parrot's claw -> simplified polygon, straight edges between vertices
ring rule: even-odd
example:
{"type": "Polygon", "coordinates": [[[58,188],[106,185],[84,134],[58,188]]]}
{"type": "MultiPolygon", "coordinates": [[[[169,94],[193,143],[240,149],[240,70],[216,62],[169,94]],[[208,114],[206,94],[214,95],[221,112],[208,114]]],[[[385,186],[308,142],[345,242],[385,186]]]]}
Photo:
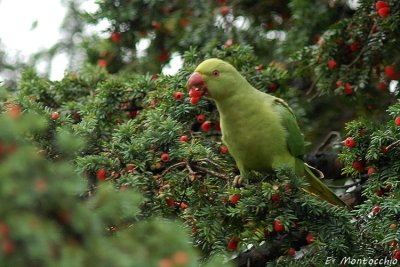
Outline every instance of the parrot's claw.
{"type": "Polygon", "coordinates": [[[233,186],[237,188],[241,187],[242,181],[243,180],[242,176],[238,175],[237,174],[234,178],[233,182],[233,186]]]}

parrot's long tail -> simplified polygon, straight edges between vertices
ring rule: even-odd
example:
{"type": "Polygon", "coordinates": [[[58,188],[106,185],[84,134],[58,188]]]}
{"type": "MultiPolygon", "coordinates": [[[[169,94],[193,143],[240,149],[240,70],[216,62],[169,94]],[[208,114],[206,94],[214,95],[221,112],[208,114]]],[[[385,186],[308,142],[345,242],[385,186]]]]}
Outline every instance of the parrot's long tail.
{"type": "Polygon", "coordinates": [[[303,189],[307,192],[317,196],[322,199],[334,205],[338,206],[349,207],[334,193],[333,193],[331,189],[326,185],[318,178],[317,178],[313,172],[308,166],[307,164],[304,164],[305,176],[310,185],[309,187],[303,189]]]}

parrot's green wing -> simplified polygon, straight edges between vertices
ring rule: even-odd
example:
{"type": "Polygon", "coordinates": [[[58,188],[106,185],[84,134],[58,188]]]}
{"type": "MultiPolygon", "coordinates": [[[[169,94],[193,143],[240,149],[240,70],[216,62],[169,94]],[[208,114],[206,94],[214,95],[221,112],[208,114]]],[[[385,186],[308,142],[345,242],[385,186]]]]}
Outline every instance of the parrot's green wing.
{"type": "Polygon", "coordinates": [[[273,109],[278,113],[281,118],[282,125],[287,132],[287,145],[288,149],[292,156],[296,157],[296,162],[295,171],[297,175],[305,175],[310,186],[304,189],[307,192],[317,196],[335,205],[342,206],[346,206],[346,204],[338,197],[319,179],[315,175],[308,166],[304,163],[303,159],[304,151],[304,138],[299,128],[297,123],[296,118],[293,112],[284,100],[276,98],[273,103],[273,109]]]}
{"type": "Polygon", "coordinates": [[[303,160],[304,150],[304,138],[298,125],[294,113],[285,101],[279,98],[276,98],[273,103],[273,107],[274,111],[278,113],[281,119],[281,123],[287,132],[287,145],[288,149],[292,156],[299,159],[303,160]]]}

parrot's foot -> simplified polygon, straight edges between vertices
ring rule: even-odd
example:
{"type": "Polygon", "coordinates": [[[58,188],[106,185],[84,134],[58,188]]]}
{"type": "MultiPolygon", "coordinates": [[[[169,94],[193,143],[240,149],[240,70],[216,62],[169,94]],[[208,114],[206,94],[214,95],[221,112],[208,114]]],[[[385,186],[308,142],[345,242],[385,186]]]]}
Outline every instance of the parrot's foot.
{"type": "Polygon", "coordinates": [[[234,178],[233,182],[233,186],[237,188],[241,187],[242,182],[243,180],[242,176],[238,175],[237,174],[234,178]]]}

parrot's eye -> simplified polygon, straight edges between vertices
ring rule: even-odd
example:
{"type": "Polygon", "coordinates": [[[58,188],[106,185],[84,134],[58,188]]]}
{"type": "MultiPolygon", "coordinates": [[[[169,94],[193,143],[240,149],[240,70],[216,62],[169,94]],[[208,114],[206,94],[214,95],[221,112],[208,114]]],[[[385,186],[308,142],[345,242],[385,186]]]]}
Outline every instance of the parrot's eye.
{"type": "Polygon", "coordinates": [[[218,77],[220,74],[221,73],[217,70],[214,70],[212,73],[212,74],[214,77],[218,77]]]}

